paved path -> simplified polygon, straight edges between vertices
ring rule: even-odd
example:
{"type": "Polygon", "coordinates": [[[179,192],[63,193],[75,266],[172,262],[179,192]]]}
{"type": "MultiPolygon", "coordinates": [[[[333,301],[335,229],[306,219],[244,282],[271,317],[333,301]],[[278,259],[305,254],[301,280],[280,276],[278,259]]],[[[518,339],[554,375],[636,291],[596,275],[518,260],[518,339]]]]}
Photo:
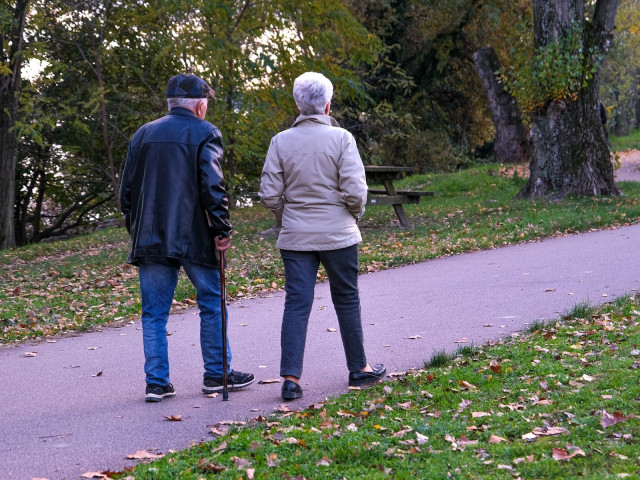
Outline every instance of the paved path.
{"type": "MultiPolygon", "coordinates": [[[[179,395],[155,405],[143,402],[144,382],[140,324],[136,323],[126,327],[59,339],[56,343],[26,344],[0,349],[0,474],[1,480],[42,478],[76,480],[84,471],[119,470],[135,463],[125,457],[140,450],[167,451],[212,438],[209,426],[226,419],[246,419],[271,413],[280,403],[280,384],[255,384],[242,392],[231,392],[229,403],[201,394],[201,361],[199,352],[197,311],[193,310],[171,316],[169,325],[172,380],[179,395]],[[183,415],[181,423],[164,420],[170,415],[183,415]],[[37,352],[36,357],[25,357],[24,352],[37,352]]],[[[437,350],[455,351],[463,337],[477,345],[509,334],[536,320],[554,318],[581,302],[600,303],[640,289],[640,224],[626,227],[456,256],[362,276],[360,282],[366,347],[371,363],[385,362],[391,372],[421,366],[437,350]]],[[[279,347],[279,327],[284,297],[283,293],[271,297],[241,301],[230,306],[230,336],[234,355],[233,368],[255,372],[257,380],[278,379],[279,347]]],[[[347,392],[347,376],[339,333],[326,330],[337,327],[326,284],[318,285],[309,332],[303,380],[304,398],[290,404],[301,409],[323,398],[347,392]]]]}

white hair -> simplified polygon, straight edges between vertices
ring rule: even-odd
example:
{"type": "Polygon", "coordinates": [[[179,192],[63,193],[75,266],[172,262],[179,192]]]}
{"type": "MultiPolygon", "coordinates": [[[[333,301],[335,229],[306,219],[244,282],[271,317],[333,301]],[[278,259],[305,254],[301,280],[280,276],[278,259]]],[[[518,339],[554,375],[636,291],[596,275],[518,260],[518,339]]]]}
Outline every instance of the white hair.
{"type": "Polygon", "coordinates": [[[207,98],[190,98],[174,97],[172,98],[167,98],[168,109],[170,110],[173,108],[179,108],[177,107],[187,108],[191,110],[195,110],[199,103],[203,101],[207,101],[207,98]]]}
{"type": "Polygon", "coordinates": [[[312,72],[307,72],[297,77],[294,82],[293,95],[296,103],[302,115],[324,114],[326,105],[330,102],[333,94],[333,86],[330,80],[320,73],[312,72]]]}

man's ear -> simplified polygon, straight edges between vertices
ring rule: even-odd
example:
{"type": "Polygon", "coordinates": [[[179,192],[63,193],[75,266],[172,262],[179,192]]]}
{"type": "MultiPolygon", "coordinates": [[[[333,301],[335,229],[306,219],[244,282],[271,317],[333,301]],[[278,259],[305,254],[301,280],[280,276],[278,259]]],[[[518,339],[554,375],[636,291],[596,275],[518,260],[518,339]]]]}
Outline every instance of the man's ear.
{"type": "Polygon", "coordinates": [[[325,113],[323,114],[328,115],[329,115],[331,103],[332,102],[328,102],[326,106],[325,107],[325,113]]]}

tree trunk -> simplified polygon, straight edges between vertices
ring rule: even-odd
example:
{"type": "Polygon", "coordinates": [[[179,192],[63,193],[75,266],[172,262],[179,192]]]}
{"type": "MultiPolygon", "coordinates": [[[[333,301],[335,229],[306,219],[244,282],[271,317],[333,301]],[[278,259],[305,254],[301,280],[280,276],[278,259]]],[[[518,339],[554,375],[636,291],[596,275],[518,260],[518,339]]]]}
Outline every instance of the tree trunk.
{"type": "Polygon", "coordinates": [[[531,153],[529,133],[523,122],[520,110],[513,96],[506,90],[501,82],[497,73],[500,69],[500,64],[497,55],[492,47],[488,46],[477,51],[473,57],[477,72],[481,79],[486,93],[496,132],[494,143],[494,150],[497,161],[501,163],[530,163],[531,153]]]}
{"type": "Polygon", "coordinates": [[[638,91],[640,88],[640,69],[638,69],[636,73],[636,79],[634,93],[635,120],[634,125],[634,129],[640,129],[640,95],[638,91]]]}
{"type": "MultiPolygon", "coordinates": [[[[522,198],[532,198],[543,196],[559,199],[568,194],[589,195],[618,195],[620,192],[614,181],[614,171],[603,126],[599,117],[599,69],[587,81],[587,85],[580,90],[574,100],[560,101],[550,101],[542,108],[532,113],[532,123],[531,138],[533,147],[529,181],[517,195],[522,198]]],[[[533,0],[534,14],[534,39],[536,48],[542,47],[570,32],[573,21],[583,26],[582,51],[589,52],[591,47],[597,47],[603,55],[607,53],[613,33],[614,22],[619,0],[597,0],[591,23],[585,21],[584,0],[559,0],[552,2],[544,0],[533,0]]]]}
{"type": "Polygon", "coordinates": [[[22,57],[21,53],[24,47],[23,35],[28,11],[29,0],[17,0],[11,16],[13,21],[10,32],[0,32],[0,61],[9,67],[9,71],[0,75],[0,249],[11,247],[15,245],[15,227],[14,223],[15,193],[15,175],[17,155],[17,133],[14,128],[18,113],[18,95],[21,77],[22,57]],[[8,52],[4,49],[7,40],[11,42],[8,52]]]}

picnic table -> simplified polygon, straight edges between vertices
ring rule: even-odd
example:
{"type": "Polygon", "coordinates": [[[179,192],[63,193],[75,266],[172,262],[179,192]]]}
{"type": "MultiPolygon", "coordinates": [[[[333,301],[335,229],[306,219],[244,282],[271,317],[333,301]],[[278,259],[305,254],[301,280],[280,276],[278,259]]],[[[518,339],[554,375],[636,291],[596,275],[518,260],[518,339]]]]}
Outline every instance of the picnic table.
{"type": "Polygon", "coordinates": [[[423,196],[433,196],[435,192],[423,191],[396,191],[393,181],[401,177],[403,173],[411,172],[412,168],[408,167],[390,166],[365,166],[365,172],[368,184],[383,185],[385,189],[368,189],[367,205],[392,205],[399,220],[401,227],[406,228],[410,226],[409,221],[403,208],[403,204],[417,204],[423,196]]]}

